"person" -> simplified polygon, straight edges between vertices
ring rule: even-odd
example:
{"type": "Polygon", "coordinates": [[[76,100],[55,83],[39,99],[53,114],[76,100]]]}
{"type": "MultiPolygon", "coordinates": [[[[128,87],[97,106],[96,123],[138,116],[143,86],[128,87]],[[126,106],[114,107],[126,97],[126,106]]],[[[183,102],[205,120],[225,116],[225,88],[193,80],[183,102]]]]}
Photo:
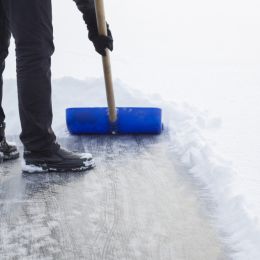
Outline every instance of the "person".
{"type": "MultiPolygon", "coordinates": [[[[57,143],[55,134],[52,128],[52,122],[53,116],[52,111],[51,88],[51,57],[54,52],[52,18],[52,7],[51,0],[0,0],[0,154],[3,160],[15,159],[19,157],[19,153],[16,146],[10,144],[6,141],[5,134],[5,114],[2,106],[3,84],[3,73],[5,66],[5,60],[8,55],[8,50],[11,34],[13,35],[16,47],[16,63],[19,111],[22,132],[19,136],[24,147],[24,151],[23,155],[25,164],[23,170],[27,172],[44,171],[57,171],[61,172],[72,171],[84,171],[94,167],[94,161],[91,154],[85,154],[73,153],[63,148],[57,143]]],[[[106,55],[104,50],[107,48],[113,51],[113,40],[111,32],[107,24],[108,36],[103,36],[98,34],[97,24],[96,20],[94,0],[74,0],[78,8],[81,12],[88,29],[88,37],[92,41],[97,52],[102,55],[106,55]]]]}

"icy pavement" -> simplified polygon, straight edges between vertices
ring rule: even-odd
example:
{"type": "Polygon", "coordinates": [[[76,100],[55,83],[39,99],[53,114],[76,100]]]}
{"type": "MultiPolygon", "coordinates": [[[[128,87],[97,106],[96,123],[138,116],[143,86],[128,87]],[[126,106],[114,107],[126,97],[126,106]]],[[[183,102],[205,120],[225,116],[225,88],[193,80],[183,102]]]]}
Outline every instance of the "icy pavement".
{"type": "Polygon", "coordinates": [[[0,259],[141,259],[178,259],[200,260],[227,259],[223,255],[223,248],[209,218],[204,214],[203,203],[194,186],[187,177],[176,171],[175,164],[169,155],[169,148],[166,136],[148,137],[102,137],[71,137],[60,141],[67,147],[74,150],[93,152],[97,165],[95,169],[86,173],[74,174],[22,174],[20,162],[1,164],[0,173],[0,259]]]}

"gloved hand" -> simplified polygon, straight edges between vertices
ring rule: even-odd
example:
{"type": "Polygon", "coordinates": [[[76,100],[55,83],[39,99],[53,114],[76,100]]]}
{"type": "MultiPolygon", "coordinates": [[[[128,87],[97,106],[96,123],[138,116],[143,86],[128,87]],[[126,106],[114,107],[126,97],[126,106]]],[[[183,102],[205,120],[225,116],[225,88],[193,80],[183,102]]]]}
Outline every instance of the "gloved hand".
{"type": "Polygon", "coordinates": [[[95,49],[100,55],[105,56],[106,56],[106,54],[105,49],[107,48],[111,51],[113,51],[113,38],[110,30],[108,24],[107,25],[107,36],[99,35],[97,30],[91,30],[90,28],[88,36],[91,41],[93,42],[95,49]]]}

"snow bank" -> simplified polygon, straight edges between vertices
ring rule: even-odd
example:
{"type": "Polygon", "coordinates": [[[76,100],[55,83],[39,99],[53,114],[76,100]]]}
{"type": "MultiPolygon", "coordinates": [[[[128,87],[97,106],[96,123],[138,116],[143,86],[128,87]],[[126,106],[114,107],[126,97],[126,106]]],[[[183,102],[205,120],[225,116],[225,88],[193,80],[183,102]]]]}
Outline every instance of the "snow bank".
{"type": "Polygon", "coordinates": [[[260,232],[257,228],[256,220],[252,219],[246,210],[241,196],[234,196],[232,193],[232,184],[233,178],[236,173],[232,167],[232,164],[224,160],[213,151],[203,134],[203,127],[199,125],[202,118],[200,114],[191,109],[179,108],[176,106],[170,106],[165,109],[171,117],[169,120],[169,125],[173,151],[187,171],[203,188],[201,191],[211,200],[212,208],[211,213],[214,218],[221,237],[231,251],[230,254],[233,260],[249,260],[260,259],[260,232]]]}
{"type": "MultiPolygon", "coordinates": [[[[250,217],[245,208],[243,202],[243,198],[232,195],[232,183],[233,177],[236,173],[233,169],[231,164],[225,161],[213,151],[203,133],[207,129],[218,127],[221,123],[219,119],[210,119],[207,115],[185,104],[181,104],[166,102],[158,95],[153,95],[148,97],[139,91],[131,89],[120,81],[115,80],[117,106],[157,106],[162,107],[165,126],[170,135],[172,151],[174,158],[181,162],[186,171],[201,188],[202,195],[208,197],[211,204],[210,213],[214,218],[220,234],[229,249],[232,259],[240,260],[244,259],[251,260],[260,259],[260,232],[256,227],[256,221],[250,217]]],[[[106,99],[104,91],[103,79],[89,79],[82,81],[70,78],[62,78],[53,82],[54,130],[59,137],[68,135],[65,125],[65,107],[81,106],[85,107],[98,106],[106,106],[106,99]]],[[[7,128],[8,134],[19,134],[20,130],[18,122],[18,114],[16,92],[16,85],[14,80],[9,80],[5,82],[5,89],[4,104],[7,116],[7,128]]]]}

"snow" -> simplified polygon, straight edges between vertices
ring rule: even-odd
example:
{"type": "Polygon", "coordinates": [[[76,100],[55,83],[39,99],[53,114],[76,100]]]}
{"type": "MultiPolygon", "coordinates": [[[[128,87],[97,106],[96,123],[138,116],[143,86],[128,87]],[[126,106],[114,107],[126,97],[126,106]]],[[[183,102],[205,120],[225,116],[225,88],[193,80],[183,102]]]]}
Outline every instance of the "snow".
{"type": "Polygon", "coordinates": [[[80,155],[82,159],[92,160],[91,159],[93,158],[92,155],[93,154],[87,153],[81,153],[80,155]]]}
{"type": "MultiPolygon", "coordinates": [[[[165,126],[165,131],[169,131],[171,139],[172,155],[176,159],[185,167],[187,174],[194,178],[194,183],[201,186],[201,195],[208,197],[212,204],[212,210],[208,213],[213,216],[220,235],[228,246],[233,252],[233,259],[258,259],[260,256],[260,251],[258,246],[260,242],[260,231],[257,227],[256,220],[251,217],[246,209],[242,196],[236,196],[232,187],[234,177],[236,173],[231,163],[224,160],[215,152],[210,143],[205,137],[204,131],[217,131],[221,126],[221,120],[218,118],[211,118],[206,112],[202,112],[195,108],[184,103],[168,102],[164,100],[158,95],[144,95],[141,91],[131,88],[119,80],[115,80],[115,87],[118,106],[150,106],[161,107],[163,111],[163,119],[165,126]]],[[[69,135],[65,123],[65,108],[72,106],[104,106],[106,103],[106,98],[104,92],[103,78],[92,78],[84,81],[66,77],[53,82],[54,118],[54,130],[59,137],[65,137],[69,135]],[[72,93],[80,93],[80,95],[76,95],[72,93]]],[[[6,111],[7,113],[7,130],[9,134],[19,134],[17,110],[12,107],[6,111]]],[[[6,94],[5,99],[18,102],[12,98],[16,88],[15,80],[8,80],[4,86],[10,90],[6,94]]],[[[25,169],[28,171],[36,169],[25,169]]]]}
{"type": "MultiPolygon", "coordinates": [[[[231,255],[232,259],[259,259],[260,255],[260,251],[259,247],[260,241],[260,230],[257,226],[257,221],[250,216],[245,208],[243,197],[239,196],[235,196],[232,187],[234,177],[236,173],[231,163],[224,160],[214,152],[201,132],[199,128],[195,128],[197,119],[197,115],[192,111],[185,111],[186,116],[178,120],[174,119],[170,122],[171,135],[174,154],[179,158],[189,174],[203,187],[208,197],[214,201],[214,205],[212,213],[215,218],[220,234],[225,242],[229,245],[233,252],[231,255]],[[186,117],[188,119],[182,119],[186,117]]],[[[184,111],[178,111],[180,114],[184,111]]],[[[174,108],[172,113],[174,116],[174,108]]]]}
{"type": "Polygon", "coordinates": [[[28,173],[42,173],[47,171],[45,170],[41,167],[33,165],[30,165],[26,164],[24,160],[22,160],[22,171],[28,173]]]}

